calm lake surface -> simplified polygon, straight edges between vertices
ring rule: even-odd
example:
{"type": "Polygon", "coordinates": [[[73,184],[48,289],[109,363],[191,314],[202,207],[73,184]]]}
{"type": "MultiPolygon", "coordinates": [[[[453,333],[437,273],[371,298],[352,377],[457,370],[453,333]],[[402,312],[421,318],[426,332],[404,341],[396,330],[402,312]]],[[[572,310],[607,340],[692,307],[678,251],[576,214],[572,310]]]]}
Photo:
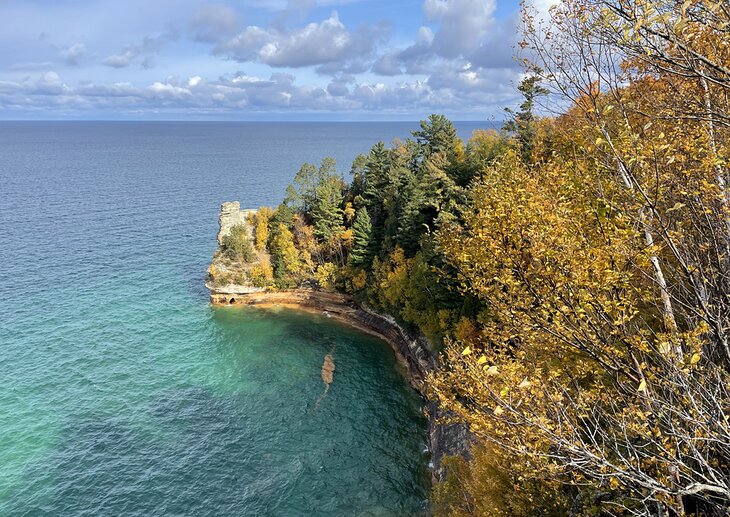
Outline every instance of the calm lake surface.
{"type": "MultiPolygon", "coordinates": [[[[347,179],[351,160],[377,141],[407,136],[417,123],[212,123],[0,122],[0,515],[415,515],[424,508],[428,485],[425,422],[420,398],[408,387],[387,344],[321,317],[289,311],[210,307],[203,284],[206,266],[215,248],[218,208],[221,201],[240,200],[244,208],[277,204],[301,163],[332,155],[347,179]],[[320,371],[325,354],[332,352],[336,366],[334,383],[317,408],[323,388],[320,371]]],[[[485,124],[456,123],[463,137],[485,124]]]]}

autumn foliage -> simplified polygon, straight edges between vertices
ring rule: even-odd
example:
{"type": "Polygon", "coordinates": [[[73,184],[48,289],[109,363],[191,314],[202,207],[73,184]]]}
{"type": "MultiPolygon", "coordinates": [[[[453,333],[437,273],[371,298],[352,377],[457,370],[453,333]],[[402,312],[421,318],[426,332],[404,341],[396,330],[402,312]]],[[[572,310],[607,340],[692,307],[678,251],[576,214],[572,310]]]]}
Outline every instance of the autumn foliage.
{"type": "MultiPolygon", "coordinates": [[[[486,444],[513,459],[509,467],[526,488],[542,482],[548,492],[559,479],[567,515],[726,515],[730,506],[730,348],[730,241],[727,181],[730,38],[728,5],[712,2],[565,1],[553,9],[551,25],[526,10],[526,42],[534,74],[571,106],[563,116],[538,122],[529,155],[518,144],[485,169],[472,189],[472,204],[460,223],[442,227],[438,248],[458,273],[462,290],[475,296],[486,309],[479,321],[480,338],[448,340],[443,368],[430,379],[434,394],[486,444]]],[[[490,514],[475,510],[481,491],[470,481],[443,513],[490,514]]],[[[486,475],[478,455],[469,472],[470,478],[486,475]]],[[[537,499],[534,506],[520,515],[545,514],[537,499]]]]}
{"type": "Polygon", "coordinates": [[[442,515],[587,515],[725,516],[730,510],[730,198],[727,188],[730,123],[730,11],[725,3],[712,1],[565,0],[552,9],[549,21],[526,8],[524,49],[529,76],[519,87],[525,100],[502,130],[477,131],[465,144],[445,117],[432,115],[409,140],[377,145],[353,163],[351,184],[346,183],[331,160],[301,167],[283,205],[266,217],[267,232],[256,230],[257,247],[266,241],[277,286],[311,285],[344,291],[427,336],[442,362],[428,380],[429,392],[456,421],[467,424],[475,439],[471,463],[458,458],[447,460],[450,476],[434,489],[433,511],[442,515]],[[537,117],[534,109],[547,92],[546,102],[562,107],[562,116],[537,117]]]}

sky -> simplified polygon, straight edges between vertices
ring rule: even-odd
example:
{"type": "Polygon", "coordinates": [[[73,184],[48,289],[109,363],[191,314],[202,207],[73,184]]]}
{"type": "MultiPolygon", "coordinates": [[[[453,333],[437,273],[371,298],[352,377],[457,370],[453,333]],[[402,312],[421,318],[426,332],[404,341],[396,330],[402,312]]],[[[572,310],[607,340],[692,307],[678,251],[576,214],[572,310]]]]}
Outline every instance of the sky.
{"type": "Polygon", "coordinates": [[[504,108],[519,103],[516,87],[523,73],[513,57],[518,40],[518,0],[235,0],[210,2],[195,0],[0,0],[0,119],[265,120],[419,120],[431,113],[442,113],[456,120],[503,120],[504,108]]]}

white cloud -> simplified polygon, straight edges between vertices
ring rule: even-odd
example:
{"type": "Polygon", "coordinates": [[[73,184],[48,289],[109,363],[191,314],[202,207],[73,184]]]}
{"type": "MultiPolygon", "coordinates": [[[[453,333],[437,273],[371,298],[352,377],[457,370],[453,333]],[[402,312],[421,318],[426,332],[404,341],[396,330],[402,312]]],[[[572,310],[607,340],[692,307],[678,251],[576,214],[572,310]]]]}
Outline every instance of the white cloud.
{"type": "Polygon", "coordinates": [[[82,43],[74,43],[74,44],[62,50],[61,55],[67,64],[74,66],[78,65],[81,59],[85,56],[86,52],[86,46],[82,43]]]}
{"type": "Polygon", "coordinates": [[[123,48],[119,53],[111,55],[103,60],[104,65],[114,68],[125,68],[134,63],[139,62],[143,68],[152,68],[154,65],[154,59],[164,44],[172,40],[177,39],[177,34],[173,32],[169,32],[160,36],[153,37],[147,36],[139,44],[129,45],[123,48]]]}
{"type": "Polygon", "coordinates": [[[244,62],[254,60],[261,47],[269,43],[275,36],[274,32],[255,26],[248,26],[241,32],[227,41],[220,44],[213,49],[213,53],[219,55],[223,55],[237,61],[244,62]]]}
{"type": "Polygon", "coordinates": [[[517,17],[513,16],[498,23],[494,17],[495,0],[424,0],[423,9],[427,19],[434,27],[424,26],[419,29],[411,45],[386,51],[373,63],[371,70],[378,75],[389,76],[405,75],[431,77],[438,81],[444,70],[469,64],[475,74],[481,69],[516,68],[516,64],[512,57],[517,38],[517,17]]]}
{"type": "Polygon", "coordinates": [[[418,31],[415,42],[410,46],[404,49],[398,49],[392,50],[381,56],[373,65],[373,71],[378,74],[383,75],[399,75],[404,73],[415,74],[429,73],[434,56],[432,46],[434,35],[432,31],[429,27],[421,27],[418,31]]]}
{"type": "Polygon", "coordinates": [[[100,84],[85,82],[75,86],[68,86],[56,72],[46,72],[36,79],[19,82],[0,82],[0,107],[24,105],[30,110],[44,110],[51,115],[61,106],[66,110],[112,109],[118,112],[133,111],[137,113],[145,111],[187,113],[240,113],[244,110],[258,112],[287,110],[292,113],[313,112],[336,112],[419,113],[460,111],[467,110],[480,114],[491,108],[493,112],[500,113],[502,107],[513,100],[514,92],[511,88],[499,86],[509,82],[511,70],[504,70],[496,82],[491,82],[485,72],[468,69],[448,69],[438,76],[433,76],[426,80],[415,80],[392,83],[384,81],[359,81],[354,76],[338,76],[325,87],[311,84],[300,84],[292,74],[274,73],[268,79],[240,72],[217,80],[207,80],[199,76],[183,79],[169,77],[140,87],[127,82],[100,84]]]}
{"type": "Polygon", "coordinates": [[[171,84],[167,82],[164,83],[160,82],[155,82],[147,88],[156,96],[165,98],[166,97],[176,98],[192,96],[192,92],[188,89],[171,84]]]}
{"type": "Polygon", "coordinates": [[[350,31],[340,20],[335,11],[330,17],[317,23],[310,23],[300,29],[288,30],[273,28],[267,29],[256,26],[248,26],[236,36],[216,47],[213,52],[241,62],[257,61],[273,67],[285,67],[296,68],[321,65],[338,64],[333,68],[321,69],[328,74],[346,67],[348,62],[370,56],[377,41],[383,37],[386,31],[385,27],[379,26],[374,28],[362,27],[355,31],[350,31]]]}
{"type": "Polygon", "coordinates": [[[128,50],[107,57],[102,63],[108,66],[115,68],[123,68],[129,66],[137,55],[130,50],[128,50]]]}
{"type": "Polygon", "coordinates": [[[424,12],[427,18],[438,23],[439,27],[433,38],[432,46],[438,54],[448,58],[452,58],[475,50],[484,38],[493,22],[493,15],[496,5],[494,0],[424,0],[424,12]]]}
{"type": "Polygon", "coordinates": [[[261,61],[273,66],[289,66],[298,67],[328,63],[340,59],[349,52],[354,38],[340,21],[335,12],[329,18],[319,23],[310,23],[302,29],[288,34],[280,34],[264,45],[259,52],[259,57],[261,61]]]}
{"type": "MultiPolygon", "coordinates": [[[[36,109],[97,109],[104,112],[135,109],[135,113],[161,110],[234,112],[371,112],[420,114],[439,111],[467,113],[498,112],[515,98],[514,85],[519,77],[519,68],[512,59],[517,17],[496,20],[494,0],[421,0],[419,9],[408,11],[399,4],[392,11],[396,25],[408,15],[412,21],[424,23],[398,46],[389,43],[392,28],[387,21],[356,26],[346,23],[354,13],[361,16],[362,5],[356,9],[322,16],[322,6],[351,3],[356,0],[244,0],[234,3],[227,0],[186,0],[153,2],[147,11],[140,0],[131,0],[139,14],[130,15],[118,33],[103,24],[78,24],[63,33],[56,33],[51,22],[39,25],[20,53],[12,52],[20,43],[4,44],[0,33],[0,110],[26,104],[36,109]],[[175,46],[176,27],[183,29],[188,41],[175,46]],[[236,66],[241,62],[249,74],[231,72],[236,66]],[[159,60],[165,75],[149,69],[159,60]],[[165,21],[171,28],[163,34],[158,32],[165,21]],[[118,70],[99,71],[98,63],[118,70]],[[140,40],[130,34],[154,34],[140,40]],[[219,60],[205,54],[208,47],[219,60]],[[57,45],[53,41],[68,42],[68,46],[57,45]],[[106,32],[100,39],[94,32],[106,32]]],[[[546,6],[551,0],[533,0],[546,6]]],[[[115,10],[120,16],[131,9],[115,10]]],[[[396,32],[399,42],[405,36],[396,32]]]]}

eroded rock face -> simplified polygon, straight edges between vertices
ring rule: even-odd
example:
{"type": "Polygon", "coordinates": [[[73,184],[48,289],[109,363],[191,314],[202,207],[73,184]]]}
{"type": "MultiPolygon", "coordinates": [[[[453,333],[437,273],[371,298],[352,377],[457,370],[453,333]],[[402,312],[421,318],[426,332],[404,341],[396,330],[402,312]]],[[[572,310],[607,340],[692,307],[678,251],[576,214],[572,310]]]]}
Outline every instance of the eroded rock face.
{"type": "Polygon", "coordinates": [[[252,285],[249,274],[252,268],[263,263],[269,264],[269,255],[264,251],[258,251],[254,260],[248,262],[227,255],[223,245],[225,238],[229,235],[234,226],[241,225],[245,227],[252,247],[254,246],[254,226],[250,221],[250,215],[257,213],[256,209],[240,209],[240,202],[222,202],[219,218],[219,231],[217,237],[219,246],[214,255],[206,277],[206,287],[211,291],[211,301],[215,304],[234,304],[240,296],[263,291],[263,288],[252,285]]]}
{"type": "Polygon", "coordinates": [[[474,436],[469,430],[467,425],[462,423],[444,423],[450,415],[437,402],[432,400],[428,404],[429,426],[429,448],[431,452],[432,476],[434,481],[442,481],[446,478],[447,473],[441,462],[444,456],[460,456],[469,461],[471,460],[470,448],[474,441],[474,436]]]}
{"type": "Polygon", "coordinates": [[[250,228],[248,221],[248,215],[257,211],[246,209],[242,210],[240,207],[240,202],[236,201],[234,202],[226,202],[222,203],[219,218],[219,230],[217,240],[219,245],[223,245],[223,241],[226,236],[230,234],[232,226],[243,225],[250,228]]]}

